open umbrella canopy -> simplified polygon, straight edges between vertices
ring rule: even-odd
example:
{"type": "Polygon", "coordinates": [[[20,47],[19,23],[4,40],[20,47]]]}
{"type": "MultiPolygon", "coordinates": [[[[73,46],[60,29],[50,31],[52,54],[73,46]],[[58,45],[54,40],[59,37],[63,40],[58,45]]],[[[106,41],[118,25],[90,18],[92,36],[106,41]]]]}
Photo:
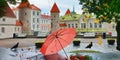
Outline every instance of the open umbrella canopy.
{"type": "Polygon", "coordinates": [[[65,29],[60,29],[54,32],[47,37],[43,45],[40,50],[42,53],[42,54],[47,55],[53,54],[57,53],[65,47],[70,44],[76,35],[75,29],[73,28],[63,28],[65,29]]]}

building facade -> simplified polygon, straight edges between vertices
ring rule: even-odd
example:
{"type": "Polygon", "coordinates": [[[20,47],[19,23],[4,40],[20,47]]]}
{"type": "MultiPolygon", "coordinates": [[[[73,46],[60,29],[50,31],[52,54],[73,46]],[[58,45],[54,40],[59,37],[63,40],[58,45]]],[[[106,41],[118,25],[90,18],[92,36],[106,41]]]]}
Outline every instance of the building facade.
{"type": "Polygon", "coordinates": [[[15,31],[16,23],[16,17],[11,9],[8,4],[9,3],[6,3],[6,7],[5,12],[6,12],[3,17],[0,18],[0,39],[8,38],[12,38],[15,31]]]}
{"type": "Polygon", "coordinates": [[[41,21],[40,26],[40,32],[45,33],[49,33],[51,30],[51,16],[44,14],[42,14],[41,17],[40,23],[41,21]]]}

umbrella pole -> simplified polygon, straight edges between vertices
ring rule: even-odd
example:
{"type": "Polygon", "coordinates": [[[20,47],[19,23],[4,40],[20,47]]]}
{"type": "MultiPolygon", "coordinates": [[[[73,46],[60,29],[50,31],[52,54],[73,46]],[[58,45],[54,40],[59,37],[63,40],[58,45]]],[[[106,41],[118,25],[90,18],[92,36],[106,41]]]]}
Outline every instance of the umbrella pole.
{"type": "Polygon", "coordinates": [[[67,58],[68,59],[67,53],[65,51],[62,45],[59,40],[58,38],[58,40],[59,42],[67,58]]]}

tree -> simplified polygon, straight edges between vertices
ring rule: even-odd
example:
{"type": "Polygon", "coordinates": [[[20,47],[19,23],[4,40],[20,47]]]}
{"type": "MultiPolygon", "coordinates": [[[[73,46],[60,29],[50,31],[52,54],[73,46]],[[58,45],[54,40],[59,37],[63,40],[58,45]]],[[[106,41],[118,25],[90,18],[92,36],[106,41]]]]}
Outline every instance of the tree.
{"type": "Polygon", "coordinates": [[[83,9],[87,9],[83,12],[86,13],[91,13],[89,14],[93,13],[96,14],[97,18],[101,21],[99,22],[108,22],[109,23],[113,21],[116,22],[116,26],[117,36],[117,49],[118,47],[120,51],[120,3],[119,5],[120,1],[120,0],[78,0],[81,2],[78,4],[83,5],[83,7],[82,5],[83,9]]]}
{"type": "Polygon", "coordinates": [[[5,11],[5,5],[6,1],[12,4],[16,4],[16,0],[0,0],[0,17],[4,16],[5,12],[4,9],[5,11]]]}

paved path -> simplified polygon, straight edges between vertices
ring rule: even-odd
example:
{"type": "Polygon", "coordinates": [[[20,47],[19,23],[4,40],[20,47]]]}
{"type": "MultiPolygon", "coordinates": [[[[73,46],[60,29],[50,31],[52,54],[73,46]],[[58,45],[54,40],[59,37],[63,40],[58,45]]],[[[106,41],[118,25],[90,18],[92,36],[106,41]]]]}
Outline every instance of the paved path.
{"type": "MultiPolygon", "coordinates": [[[[45,38],[17,38],[13,39],[8,39],[0,40],[0,47],[7,47],[7,48],[11,47],[18,42],[20,43],[19,46],[20,47],[25,47],[34,46],[36,41],[45,40],[45,38]]],[[[80,40],[82,44],[83,43],[88,43],[92,41],[92,42],[97,43],[98,42],[97,38],[76,38],[73,40],[80,40]]],[[[106,39],[102,39],[102,40],[105,44],[107,41],[106,39]]]]}
{"type": "Polygon", "coordinates": [[[0,40],[0,47],[4,47],[9,48],[11,47],[18,42],[19,42],[19,47],[24,47],[35,46],[35,42],[39,40],[45,40],[45,37],[44,39],[42,38],[17,38],[13,39],[8,39],[0,40]]]}

